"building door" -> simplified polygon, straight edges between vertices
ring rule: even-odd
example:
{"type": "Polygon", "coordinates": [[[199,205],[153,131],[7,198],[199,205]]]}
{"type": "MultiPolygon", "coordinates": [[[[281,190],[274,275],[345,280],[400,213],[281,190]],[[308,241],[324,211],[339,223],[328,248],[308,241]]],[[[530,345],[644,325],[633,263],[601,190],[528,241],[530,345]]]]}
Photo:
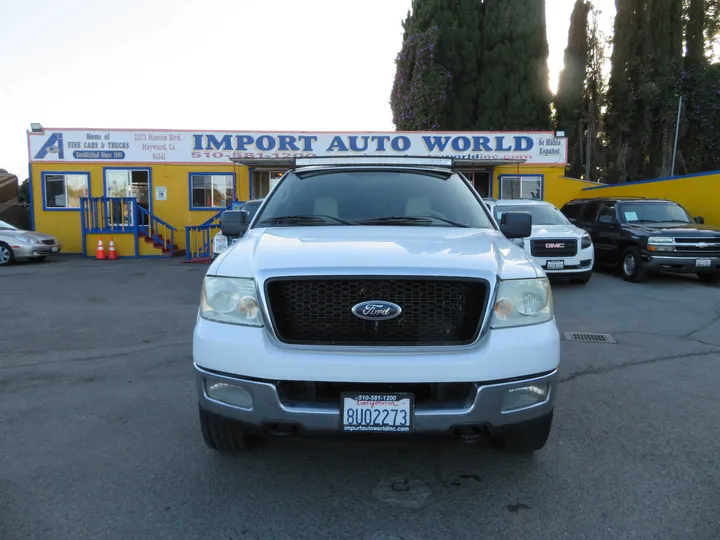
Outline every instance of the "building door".
{"type": "Polygon", "coordinates": [[[486,198],[491,196],[491,171],[487,170],[461,170],[460,172],[468,179],[482,198],[486,198]]]}
{"type": "MultiPolygon", "coordinates": [[[[105,197],[136,197],[136,205],[143,208],[149,212],[151,208],[149,170],[121,169],[105,169],[105,197]]],[[[135,218],[125,205],[117,205],[108,210],[109,218],[116,225],[123,224],[131,226],[135,224],[135,218]]],[[[148,225],[147,220],[143,213],[138,216],[139,225],[148,225]]]]}
{"type": "Polygon", "coordinates": [[[272,188],[276,185],[277,181],[281,178],[285,171],[277,170],[262,170],[254,169],[252,175],[252,187],[251,198],[255,199],[266,197],[272,188]]]}

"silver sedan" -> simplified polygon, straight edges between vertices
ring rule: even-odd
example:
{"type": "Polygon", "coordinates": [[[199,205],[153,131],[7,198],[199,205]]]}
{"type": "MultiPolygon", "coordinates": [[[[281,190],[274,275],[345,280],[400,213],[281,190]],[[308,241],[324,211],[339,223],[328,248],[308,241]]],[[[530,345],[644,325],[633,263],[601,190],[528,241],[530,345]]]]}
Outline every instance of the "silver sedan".
{"type": "Polygon", "coordinates": [[[17,260],[27,259],[33,261],[43,261],[47,256],[59,254],[61,250],[61,245],[55,237],[41,233],[19,229],[1,220],[0,221],[0,266],[10,264],[17,260]]]}

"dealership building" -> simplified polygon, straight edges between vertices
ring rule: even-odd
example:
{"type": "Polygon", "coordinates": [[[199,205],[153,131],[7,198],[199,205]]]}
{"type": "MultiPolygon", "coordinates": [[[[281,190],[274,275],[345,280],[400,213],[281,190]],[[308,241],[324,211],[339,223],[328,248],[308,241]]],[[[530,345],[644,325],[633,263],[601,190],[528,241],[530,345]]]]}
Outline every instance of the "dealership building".
{"type": "Polygon", "coordinates": [[[481,196],[502,199],[524,197],[564,202],[580,181],[564,178],[567,161],[567,139],[552,132],[283,132],[46,128],[36,125],[28,133],[31,188],[31,219],[34,229],[56,235],[63,245],[63,251],[94,256],[99,238],[107,245],[111,236],[120,257],[183,256],[191,260],[207,256],[212,236],[218,231],[220,214],[235,202],[264,197],[298,156],[378,156],[453,157],[461,161],[458,167],[481,196]]]}

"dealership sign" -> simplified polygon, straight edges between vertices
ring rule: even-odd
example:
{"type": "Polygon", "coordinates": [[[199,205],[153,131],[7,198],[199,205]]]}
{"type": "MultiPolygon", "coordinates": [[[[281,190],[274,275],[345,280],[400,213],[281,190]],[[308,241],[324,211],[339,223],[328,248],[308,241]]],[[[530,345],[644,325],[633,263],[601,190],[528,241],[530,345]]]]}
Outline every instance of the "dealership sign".
{"type": "Polygon", "coordinates": [[[460,159],[523,162],[534,164],[567,164],[567,138],[555,137],[552,132],[339,132],[233,132],[165,131],[49,129],[42,132],[28,134],[30,159],[34,162],[199,163],[227,163],[231,158],[254,159],[286,159],[295,157],[334,156],[421,156],[454,157],[460,159]]]}

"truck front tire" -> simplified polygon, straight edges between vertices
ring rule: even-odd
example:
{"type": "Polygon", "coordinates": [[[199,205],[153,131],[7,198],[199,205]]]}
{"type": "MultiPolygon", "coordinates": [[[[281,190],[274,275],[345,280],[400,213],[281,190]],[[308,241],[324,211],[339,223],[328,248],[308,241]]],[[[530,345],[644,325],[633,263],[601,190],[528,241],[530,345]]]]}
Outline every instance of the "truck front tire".
{"type": "Polygon", "coordinates": [[[243,429],[241,424],[213,414],[206,411],[200,407],[199,412],[200,421],[203,438],[205,443],[210,449],[218,451],[244,451],[249,449],[248,438],[243,429]]]}
{"type": "Polygon", "coordinates": [[[545,445],[549,437],[553,420],[553,410],[545,416],[513,426],[500,428],[491,433],[490,440],[493,447],[497,449],[515,453],[531,453],[542,449],[545,445]]]}

